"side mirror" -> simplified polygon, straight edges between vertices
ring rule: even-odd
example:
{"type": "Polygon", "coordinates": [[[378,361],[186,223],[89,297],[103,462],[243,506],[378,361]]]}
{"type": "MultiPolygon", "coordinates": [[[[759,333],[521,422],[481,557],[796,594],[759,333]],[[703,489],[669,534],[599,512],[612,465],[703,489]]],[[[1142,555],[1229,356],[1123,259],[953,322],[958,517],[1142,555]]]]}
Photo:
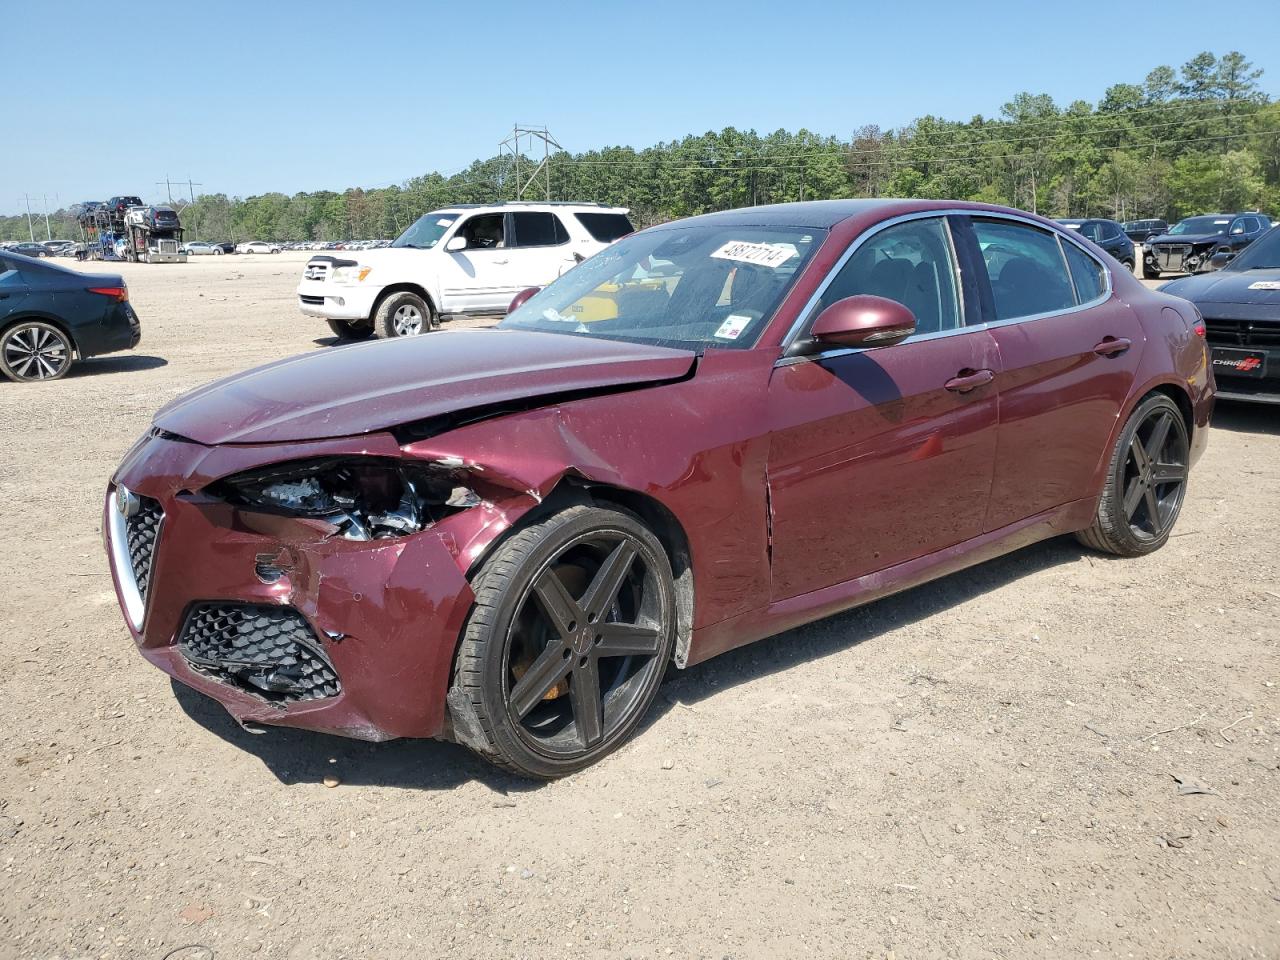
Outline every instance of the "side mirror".
{"type": "Polygon", "coordinates": [[[812,341],[819,348],[829,346],[852,347],[875,347],[888,346],[901,342],[915,331],[916,319],[911,310],[901,303],[882,297],[864,294],[845,298],[826,307],[815,321],[811,330],[812,341]]]}
{"type": "Polygon", "coordinates": [[[506,313],[511,314],[542,289],[539,287],[532,287],[524,289],[513,298],[508,306],[506,313]]]}
{"type": "Polygon", "coordinates": [[[467,249],[467,242],[465,237],[459,235],[455,235],[448,240],[445,246],[445,250],[449,252],[459,252],[467,249]]]}

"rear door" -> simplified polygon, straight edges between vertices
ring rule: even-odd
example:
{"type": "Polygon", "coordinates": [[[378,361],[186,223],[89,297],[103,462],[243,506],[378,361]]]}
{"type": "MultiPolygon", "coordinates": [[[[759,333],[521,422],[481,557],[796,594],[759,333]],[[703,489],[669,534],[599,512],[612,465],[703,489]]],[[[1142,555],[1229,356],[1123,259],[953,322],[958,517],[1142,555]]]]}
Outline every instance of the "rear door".
{"type": "Polygon", "coordinates": [[[1070,502],[1095,495],[1092,478],[1135,377],[1145,338],[1136,314],[1112,292],[1109,268],[1067,235],[1016,218],[974,217],[963,234],[964,242],[976,244],[985,314],[1000,354],[998,439],[991,498],[984,529],[990,531],[1070,502]]]}
{"type": "Polygon", "coordinates": [[[16,267],[16,262],[0,257],[0,325],[3,325],[4,320],[18,312],[29,291],[27,283],[16,267]]]}
{"type": "Polygon", "coordinates": [[[545,286],[575,264],[569,233],[557,214],[546,211],[520,211],[509,214],[509,219],[512,225],[513,241],[511,245],[511,271],[517,291],[535,286],[545,286]]]}

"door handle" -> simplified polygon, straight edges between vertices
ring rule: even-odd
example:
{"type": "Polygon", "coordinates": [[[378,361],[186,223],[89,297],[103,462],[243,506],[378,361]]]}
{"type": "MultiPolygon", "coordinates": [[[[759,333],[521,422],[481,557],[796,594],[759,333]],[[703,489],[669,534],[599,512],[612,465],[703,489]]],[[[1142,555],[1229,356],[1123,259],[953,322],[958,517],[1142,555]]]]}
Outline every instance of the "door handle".
{"type": "Polygon", "coordinates": [[[1095,354],[1102,356],[1115,356],[1125,353],[1131,346],[1131,340],[1127,338],[1117,338],[1109,336],[1104,338],[1101,342],[1095,345],[1094,350],[1095,354]]]}
{"type": "Polygon", "coordinates": [[[959,393],[966,393],[993,381],[995,377],[994,372],[988,368],[974,371],[962,371],[955,377],[947,381],[944,385],[947,390],[959,393]]]}
{"type": "Polygon", "coordinates": [[[504,265],[509,263],[509,259],[496,259],[491,262],[498,265],[504,265]]]}

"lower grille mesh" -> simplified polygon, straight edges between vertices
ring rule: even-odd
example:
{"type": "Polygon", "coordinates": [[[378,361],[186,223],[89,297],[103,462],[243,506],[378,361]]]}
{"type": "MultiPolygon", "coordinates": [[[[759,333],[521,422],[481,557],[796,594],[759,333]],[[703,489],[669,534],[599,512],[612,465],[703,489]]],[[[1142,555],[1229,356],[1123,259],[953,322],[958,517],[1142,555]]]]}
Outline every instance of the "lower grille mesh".
{"type": "Polygon", "coordinates": [[[206,603],[195,606],[189,613],[178,640],[179,651],[197,671],[279,703],[315,700],[338,695],[341,688],[337,675],[310,626],[297,611],[287,607],[230,603],[206,603]]]}
{"type": "Polygon", "coordinates": [[[164,511],[158,501],[148,497],[138,497],[139,510],[126,520],[127,544],[131,568],[139,594],[145,605],[156,542],[164,511]]]}

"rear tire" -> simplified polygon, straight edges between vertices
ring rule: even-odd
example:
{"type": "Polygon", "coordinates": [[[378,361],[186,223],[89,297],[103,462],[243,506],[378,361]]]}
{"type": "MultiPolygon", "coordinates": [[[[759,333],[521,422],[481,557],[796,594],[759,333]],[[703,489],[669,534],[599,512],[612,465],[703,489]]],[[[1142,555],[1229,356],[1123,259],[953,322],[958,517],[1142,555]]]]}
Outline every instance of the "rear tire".
{"type": "Polygon", "coordinates": [[[658,539],[636,516],[624,510],[576,504],[513,534],[483,565],[473,582],[476,597],[459,648],[447,704],[454,738],[497,765],[526,778],[553,779],[584,769],[617,748],[633,734],[656,697],[675,643],[675,597],[670,563],[658,539]]]}
{"type": "Polygon", "coordinates": [[[1189,438],[1181,410],[1166,394],[1159,393],[1148,396],[1134,411],[1120,432],[1110,461],[1094,524],[1076,535],[1081,543],[1095,550],[1128,557],[1141,556],[1160,548],[1167,541],[1178,518],[1184,500],[1189,466],[1189,438]]]}
{"type": "Polygon", "coordinates": [[[15,382],[37,382],[61,379],[71,368],[73,361],[73,349],[69,338],[55,326],[41,321],[24,321],[9,327],[0,337],[0,374],[15,382]]]}
{"type": "Polygon", "coordinates": [[[372,323],[374,333],[380,338],[388,339],[419,335],[429,332],[435,324],[435,315],[430,305],[421,297],[409,291],[401,291],[392,294],[383,299],[375,312],[372,323]]]}
{"type": "Polygon", "coordinates": [[[326,322],[333,334],[341,341],[359,341],[366,340],[373,336],[373,327],[368,324],[355,325],[343,320],[326,318],[326,322]]]}

